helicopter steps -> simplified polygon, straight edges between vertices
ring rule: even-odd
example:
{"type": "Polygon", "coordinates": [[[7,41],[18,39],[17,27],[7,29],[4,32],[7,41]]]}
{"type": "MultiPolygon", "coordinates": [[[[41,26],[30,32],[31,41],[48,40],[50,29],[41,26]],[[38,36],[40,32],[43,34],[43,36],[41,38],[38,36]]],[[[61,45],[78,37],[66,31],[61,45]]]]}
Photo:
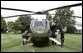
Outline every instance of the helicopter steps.
{"type": "Polygon", "coordinates": [[[61,45],[61,43],[55,39],[51,37],[50,36],[50,40],[53,41],[59,45],[61,45]]]}

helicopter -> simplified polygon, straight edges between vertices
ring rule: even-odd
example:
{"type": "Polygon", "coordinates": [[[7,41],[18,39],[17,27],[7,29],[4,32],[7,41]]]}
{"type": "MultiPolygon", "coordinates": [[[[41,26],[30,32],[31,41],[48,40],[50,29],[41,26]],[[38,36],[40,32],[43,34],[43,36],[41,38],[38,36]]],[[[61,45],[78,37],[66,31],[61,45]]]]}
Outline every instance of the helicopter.
{"type": "MultiPolygon", "coordinates": [[[[47,19],[43,19],[40,21],[37,19],[32,19],[30,25],[31,32],[34,34],[35,33],[40,34],[44,33],[48,33],[50,29],[49,21],[47,19]]],[[[81,6],[83,4],[81,3],[77,3],[79,4],[74,4],[60,7],[54,8],[48,10],[35,12],[33,11],[23,10],[19,9],[9,8],[1,7],[1,9],[8,10],[20,11],[25,12],[34,13],[32,14],[22,14],[25,15],[47,15],[47,12],[54,10],[65,8],[70,7],[81,6]]],[[[56,40],[52,38],[49,38],[58,44],[61,45],[61,43],[56,40]]],[[[15,16],[2,17],[5,18],[9,18],[14,17],[21,16],[23,15],[14,15],[15,16]]],[[[76,17],[81,18],[83,17],[76,16],[72,16],[70,17],[76,17]]],[[[58,15],[63,16],[59,14],[50,14],[53,15],[58,15]]],[[[68,15],[63,15],[65,16],[70,16],[68,15]]]]}

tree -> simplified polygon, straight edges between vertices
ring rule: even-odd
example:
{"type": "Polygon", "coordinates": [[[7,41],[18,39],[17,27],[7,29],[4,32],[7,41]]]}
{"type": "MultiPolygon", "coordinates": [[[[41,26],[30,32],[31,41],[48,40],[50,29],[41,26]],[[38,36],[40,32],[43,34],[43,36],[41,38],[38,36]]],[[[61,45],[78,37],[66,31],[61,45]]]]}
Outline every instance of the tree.
{"type": "Polygon", "coordinates": [[[4,21],[3,17],[1,17],[1,31],[2,33],[6,33],[7,29],[7,26],[5,20],[4,21]]]}
{"type": "Polygon", "coordinates": [[[24,16],[20,16],[18,19],[18,21],[17,19],[14,25],[14,28],[17,30],[21,30],[21,32],[24,32],[25,30],[29,30],[30,26],[31,16],[27,15],[22,15],[24,16]]]}
{"type": "Polygon", "coordinates": [[[17,32],[22,30],[22,24],[19,23],[21,22],[15,22],[13,28],[12,28],[15,33],[19,33],[17,32]]]}
{"type": "Polygon", "coordinates": [[[11,21],[7,23],[7,27],[8,31],[9,32],[13,31],[14,24],[15,23],[11,21]]]}
{"type": "Polygon", "coordinates": [[[57,27],[63,29],[64,27],[73,26],[75,25],[75,18],[74,17],[70,17],[74,14],[73,10],[70,10],[70,8],[63,8],[65,9],[60,9],[56,10],[56,13],[54,14],[56,14],[53,18],[53,22],[54,22],[56,26],[57,24],[57,27]]]}
{"type": "Polygon", "coordinates": [[[68,26],[67,29],[66,33],[73,33],[77,32],[77,31],[76,27],[72,26],[68,26]]]}

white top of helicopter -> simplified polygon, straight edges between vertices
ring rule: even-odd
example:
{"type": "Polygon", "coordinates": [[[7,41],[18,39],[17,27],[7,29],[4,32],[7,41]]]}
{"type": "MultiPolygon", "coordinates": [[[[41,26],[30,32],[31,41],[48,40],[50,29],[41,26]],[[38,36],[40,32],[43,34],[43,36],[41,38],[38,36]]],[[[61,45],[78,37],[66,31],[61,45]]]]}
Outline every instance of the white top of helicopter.
{"type": "Polygon", "coordinates": [[[42,14],[44,15],[36,14],[38,15],[32,15],[32,19],[38,19],[38,21],[42,21],[42,19],[46,19],[46,15],[42,14]]]}

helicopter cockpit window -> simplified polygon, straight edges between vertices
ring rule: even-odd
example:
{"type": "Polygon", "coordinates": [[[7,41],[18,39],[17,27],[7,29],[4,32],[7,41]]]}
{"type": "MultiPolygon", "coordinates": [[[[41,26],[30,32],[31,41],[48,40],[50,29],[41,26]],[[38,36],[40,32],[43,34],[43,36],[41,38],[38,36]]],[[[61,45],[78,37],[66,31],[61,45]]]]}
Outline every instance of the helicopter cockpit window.
{"type": "Polygon", "coordinates": [[[37,33],[35,32],[40,33],[46,33],[49,29],[49,22],[45,19],[41,21],[40,21],[33,19],[31,22],[30,26],[33,33],[34,32],[37,33]]]}
{"type": "Polygon", "coordinates": [[[34,25],[35,23],[35,26],[44,26],[43,22],[41,21],[35,21],[34,25]]]}

